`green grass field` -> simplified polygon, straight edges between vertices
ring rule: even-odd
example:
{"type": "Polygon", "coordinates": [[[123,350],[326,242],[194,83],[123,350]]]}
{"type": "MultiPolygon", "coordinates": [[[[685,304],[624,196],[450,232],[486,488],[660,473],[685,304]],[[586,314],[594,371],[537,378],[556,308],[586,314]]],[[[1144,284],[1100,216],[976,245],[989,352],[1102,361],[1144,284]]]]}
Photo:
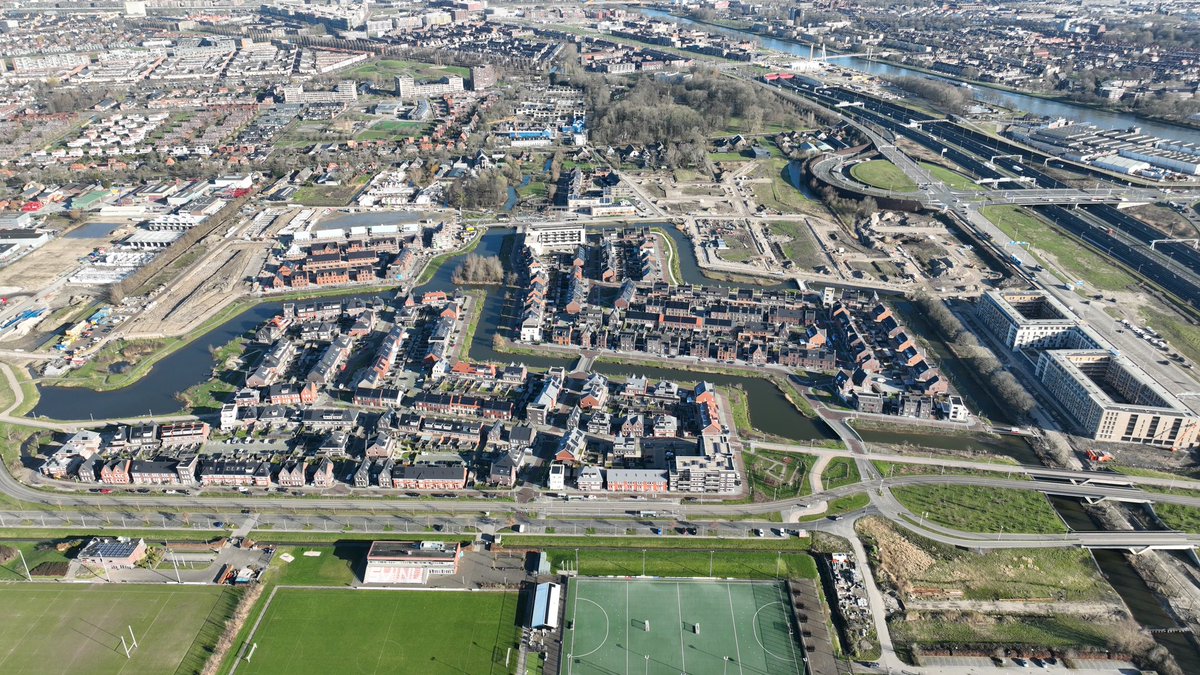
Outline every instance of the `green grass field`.
{"type": "Polygon", "coordinates": [[[952,189],[959,190],[982,191],[984,188],[964,175],[941,166],[921,161],[920,166],[930,172],[933,177],[944,183],[952,189]]]}
{"type": "Polygon", "coordinates": [[[789,161],[781,158],[773,158],[768,161],[762,162],[756,170],[756,177],[767,178],[770,182],[754,182],[750,184],[757,203],[784,213],[811,211],[815,206],[800,190],[788,182],[785,176],[789,161]]]}
{"type": "Polygon", "coordinates": [[[865,184],[885,190],[900,192],[914,192],[917,188],[916,184],[910,179],[897,167],[888,160],[873,160],[854,165],[850,170],[850,175],[855,179],[865,184]]]}
{"type": "Polygon", "coordinates": [[[1134,279],[1122,269],[1111,263],[1101,255],[1086,247],[1020,207],[1008,205],[984,206],[979,212],[1015,241],[1026,241],[1035,249],[1054,256],[1058,266],[1097,289],[1108,290],[1121,290],[1134,284],[1134,279]]]}
{"type": "Polygon", "coordinates": [[[275,593],[257,631],[247,639],[258,645],[251,662],[240,662],[236,672],[248,674],[324,674],[421,673],[427,675],[481,675],[509,673],[515,669],[520,630],[517,621],[518,596],[514,593],[466,592],[318,590],[282,588],[275,593]],[[510,647],[513,651],[508,668],[504,663],[510,647]]]}
{"type": "Polygon", "coordinates": [[[563,672],[567,675],[606,675],[614,673],[641,673],[661,675],[724,675],[734,674],[801,675],[804,671],[802,646],[792,637],[790,610],[781,583],[759,583],[638,581],[579,578],[571,581],[566,601],[567,628],[563,644],[563,672]]]}
{"type": "MultiPolygon", "coordinates": [[[[719,577],[749,579],[816,578],[817,573],[815,563],[807,553],[800,552],[730,551],[703,551],[691,550],[677,551],[647,550],[644,557],[641,550],[580,549],[578,553],[579,573],[586,576],[640,576],[644,573],[648,576],[673,577],[719,577]]],[[[574,567],[577,551],[564,549],[546,549],[556,570],[564,566],[574,567]]]]}
{"type": "Polygon", "coordinates": [[[917,517],[924,515],[927,520],[948,527],[971,532],[1000,532],[1038,534],[1054,534],[1067,532],[1067,528],[1044,495],[1036,491],[951,485],[898,486],[892,489],[894,496],[917,517]]]}
{"type": "Polygon", "coordinates": [[[229,587],[156,585],[70,585],[22,584],[0,587],[0,671],[9,675],[64,673],[106,674],[111,673],[199,673],[241,594],[229,587]],[[130,641],[128,630],[131,625],[139,645],[128,660],[121,646],[121,636],[130,641]]]}
{"type": "Polygon", "coordinates": [[[786,256],[799,267],[811,269],[829,263],[820,251],[807,225],[802,222],[770,222],[769,227],[772,234],[790,238],[788,242],[782,242],[780,246],[786,256]]]}

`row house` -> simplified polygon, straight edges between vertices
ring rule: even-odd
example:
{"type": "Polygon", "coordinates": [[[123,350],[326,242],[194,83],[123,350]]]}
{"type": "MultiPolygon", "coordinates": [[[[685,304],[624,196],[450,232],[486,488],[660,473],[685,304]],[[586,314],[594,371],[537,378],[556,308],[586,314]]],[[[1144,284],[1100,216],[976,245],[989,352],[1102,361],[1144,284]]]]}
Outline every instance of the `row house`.
{"type": "Polygon", "coordinates": [[[296,352],[294,344],[286,338],[280,338],[274,342],[254,371],[247,377],[246,386],[260,388],[270,385],[284,373],[296,352]]]}
{"type": "Polygon", "coordinates": [[[421,490],[459,490],[465,488],[468,475],[467,467],[461,464],[453,465],[417,464],[397,467],[392,472],[392,483],[394,488],[398,489],[421,490]]]}
{"type": "Polygon", "coordinates": [[[265,399],[272,405],[294,406],[303,405],[310,405],[316,401],[318,391],[316,383],[310,381],[303,384],[291,382],[273,384],[268,387],[265,399]]]}
{"type": "Polygon", "coordinates": [[[271,482],[271,471],[270,466],[267,462],[256,460],[230,460],[218,459],[202,461],[199,466],[199,475],[200,483],[205,486],[250,487],[269,487],[271,482]]]}
{"type": "Polygon", "coordinates": [[[423,392],[414,399],[413,408],[421,412],[452,415],[457,416],[480,417],[487,419],[504,420],[512,419],[513,413],[513,405],[510,401],[455,394],[437,394],[429,392],[423,392]]]}
{"type": "Polygon", "coordinates": [[[296,488],[303,487],[306,483],[307,462],[303,460],[288,460],[283,463],[277,476],[277,481],[280,487],[291,488],[296,488]]]}
{"type": "Polygon", "coordinates": [[[447,443],[464,443],[474,445],[479,443],[483,426],[480,422],[447,420],[434,418],[424,418],[421,425],[418,435],[422,439],[447,443]]]}
{"type": "Polygon", "coordinates": [[[131,483],[137,485],[175,485],[180,483],[179,475],[176,462],[166,460],[152,461],[132,460],[129,466],[129,471],[131,483]]]}
{"type": "Polygon", "coordinates": [[[353,405],[370,408],[385,408],[396,407],[401,404],[403,393],[400,389],[392,388],[377,388],[373,389],[360,387],[355,390],[353,398],[353,405]]]}
{"type": "Polygon", "coordinates": [[[645,493],[656,493],[667,492],[669,486],[666,471],[654,469],[629,469],[613,468],[607,470],[607,487],[609,491],[616,492],[645,493]]]}
{"type": "Polygon", "coordinates": [[[305,382],[320,386],[331,384],[343,370],[344,364],[352,349],[353,339],[350,335],[337,335],[325,349],[320,357],[306,375],[305,382]]]}

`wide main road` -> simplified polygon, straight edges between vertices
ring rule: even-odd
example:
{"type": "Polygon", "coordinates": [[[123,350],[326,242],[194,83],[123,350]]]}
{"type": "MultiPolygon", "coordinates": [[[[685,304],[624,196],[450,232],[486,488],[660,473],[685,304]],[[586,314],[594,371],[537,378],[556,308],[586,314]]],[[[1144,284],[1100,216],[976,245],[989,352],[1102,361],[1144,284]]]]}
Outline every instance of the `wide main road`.
{"type": "MultiPolygon", "coordinates": [[[[910,176],[915,175],[927,199],[954,211],[972,223],[979,213],[939,181],[934,180],[922,170],[909,167],[913,163],[891,143],[891,138],[902,136],[946,157],[979,177],[1012,181],[1017,178],[1031,179],[1037,188],[1055,190],[1071,187],[1035,168],[1041,164],[1059,160],[946,120],[927,120],[911,109],[861,93],[837,87],[810,88],[791,83],[780,86],[845,117],[852,118],[873,137],[876,147],[910,176]],[[880,129],[878,134],[865,125],[880,129]]],[[[1163,243],[1151,248],[1150,243],[1167,235],[1109,205],[1081,206],[1078,211],[1054,205],[1032,207],[1060,227],[1194,306],[1200,306],[1200,253],[1181,243],[1163,243]]],[[[912,194],[902,194],[898,198],[912,198],[912,194]]]]}
{"type": "MultiPolygon", "coordinates": [[[[970,475],[926,475],[882,477],[819,492],[801,498],[742,504],[730,504],[715,500],[711,502],[684,502],[678,499],[602,499],[571,501],[544,499],[521,503],[497,499],[474,499],[467,497],[448,499],[424,499],[316,496],[304,497],[239,494],[185,495],[93,494],[35,489],[16,480],[6,469],[0,472],[0,491],[17,501],[42,505],[50,509],[144,508],[185,509],[248,509],[261,512],[306,509],[353,512],[436,513],[478,514],[484,511],[496,513],[548,513],[557,515],[626,517],[647,511],[665,511],[687,516],[736,517],[777,512],[806,506],[823,499],[832,499],[860,492],[906,485],[958,485],[985,488],[1003,488],[1038,491],[1083,498],[1125,500],[1170,503],[1200,508],[1200,496],[1144,491],[1120,485],[1082,482],[1100,477],[1129,483],[1166,487],[1180,484],[1166,479],[1081,472],[1055,471],[1054,475],[1064,480],[1028,480],[970,475]],[[1078,476],[1075,484],[1066,479],[1071,474],[1078,476]]],[[[999,470],[1036,471],[1036,469],[994,465],[999,470]]],[[[894,461],[914,458],[884,455],[872,455],[894,461]]]]}

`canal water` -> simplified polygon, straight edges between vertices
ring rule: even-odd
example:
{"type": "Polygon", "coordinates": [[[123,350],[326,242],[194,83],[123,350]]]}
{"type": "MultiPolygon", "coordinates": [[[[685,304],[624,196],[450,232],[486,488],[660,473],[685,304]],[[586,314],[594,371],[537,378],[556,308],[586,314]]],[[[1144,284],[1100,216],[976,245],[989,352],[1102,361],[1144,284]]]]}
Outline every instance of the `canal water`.
{"type": "MultiPolygon", "coordinates": [[[[127,387],[102,393],[87,388],[40,386],[41,399],[32,414],[58,419],[108,418],[173,413],[181,409],[175,395],[210,377],[214,363],[209,351],[253,330],[263,322],[280,311],[281,301],[268,301],[246,310],[157,363],[147,375],[127,387]]],[[[761,378],[713,374],[699,374],[674,366],[673,360],[664,358],[659,365],[622,365],[599,362],[595,370],[615,377],[639,373],[649,378],[691,381],[702,378],[720,386],[737,386],[746,392],[751,423],[763,432],[799,442],[819,441],[835,437],[825,423],[803,416],[774,384],[761,378]]],[[[544,355],[511,355],[494,350],[491,336],[506,335],[506,327],[514,325],[513,307],[506,306],[505,296],[494,287],[480,287],[486,294],[480,319],[469,356],[472,360],[497,362],[520,361],[532,367],[570,366],[574,359],[544,355]]],[[[894,431],[862,431],[865,440],[883,443],[905,443],[938,449],[983,449],[1011,456],[1022,462],[1034,462],[1033,454],[1027,443],[1019,437],[986,438],[894,431]]],[[[673,227],[663,226],[675,246],[684,283],[737,287],[738,283],[713,281],[702,275],[689,239],[673,227]]],[[[483,236],[475,252],[488,256],[499,255],[515,229],[510,227],[490,228],[483,236]]],[[[429,282],[416,291],[453,291],[456,287],[451,278],[457,265],[451,260],[440,267],[429,282]]],[[[335,298],[353,297],[359,294],[348,292],[335,298]]]]}
{"type": "MultiPolygon", "coordinates": [[[[1060,101],[1050,100],[1018,93],[984,87],[976,87],[973,91],[979,100],[1047,117],[1060,117],[1111,129],[1121,129],[1135,126],[1140,127],[1143,133],[1176,140],[1200,143],[1200,130],[1140,118],[1132,114],[1110,112],[1060,101]]],[[[682,17],[678,17],[658,9],[640,8],[642,13],[653,18],[675,22],[742,38],[753,37],[764,48],[805,58],[809,57],[809,47],[799,43],[767,37],[746,31],[706,24],[682,17]]],[[[833,64],[883,77],[931,77],[958,84],[955,80],[892,64],[855,57],[833,59],[833,64]]]]}
{"type": "MultiPolygon", "coordinates": [[[[1176,627],[1176,623],[1153,592],[1121,552],[1113,550],[1093,550],[1092,554],[1103,575],[1121,597],[1138,623],[1149,629],[1176,627]]],[[[1153,638],[1168,650],[1185,673],[1200,673],[1200,653],[1194,640],[1185,634],[1171,633],[1156,633],[1153,638]]],[[[1051,503],[1067,525],[1074,531],[1098,531],[1106,529],[1088,514],[1079,500],[1065,497],[1050,497],[1051,503]]]]}

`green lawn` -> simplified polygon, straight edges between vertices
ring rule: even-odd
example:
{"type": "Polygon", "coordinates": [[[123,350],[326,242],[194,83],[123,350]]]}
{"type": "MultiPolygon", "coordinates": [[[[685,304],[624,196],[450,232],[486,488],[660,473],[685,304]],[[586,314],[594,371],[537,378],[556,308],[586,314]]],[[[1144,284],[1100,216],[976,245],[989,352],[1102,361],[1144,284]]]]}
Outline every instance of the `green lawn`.
{"type": "Polygon", "coordinates": [[[955,529],[972,532],[999,532],[1037,534],[1066,533],[1067,528],[1044,495],[1036,491],[1001,488],[987,488],[953,485],[917,485],[892,488],[893,495],[917,517],[955,529]]]}
{"type": "Polygon", "coordinates": [[[332,546],[282,547],[278,553],[289,553],[296,559],[289,563],[282,561],[276,556],[276,564],[282,572],[278,583],[286,585],[321,586],[350,586],[356,582],[363,566],[370,542],[350,542],[332,546]],[[304,556],[305,552],[321,553],[319,556],[304,556]]]}
{"type": "Polygon", "coordinates": [[[382,140],[399,140],[419,137],[426,133],[429,128],[428,124],[424,122],[391,120],[384,120],[374,124],[370,128],[356,136],[357,140],[367,141],[382,140]]]}
{"type": "Polygon", "coordinates": [[[120,584],[62,585],[37,583],[0,586],[0,671],[9,675],[41,675],[49,673],[87,673],[91,675],[126,673],[199,673],[242,592],[236,588],[213,586],[142,585],[120,584]],[[131,626],[139,644],[128,660],[120,644],[123,635],[128,643],[131,626]]]}
{"type": "Polygon", "coordinates": [[[813,268],[827,264],[826,260],[818,248],[807,225],[802,222],[771,222],[769,226],[772,234],[782,237],[786,237],[790,239],[780,243],[780,247],[785,255],[794,263],[801,268],[813,268]]]}
{"type": "Polygon", "coordinates": [[[1182,355],[1194,363],[1200,363],[1200,328],[1194,323],[1190,323],[1178,315],[1143,305],[1139,309],[1144,322],[1162,335],[1169,344],[1182,355]]]}
{"type": "Polygon", "coordinates": [[[861,480],[859,472],[854,460],[847,457],[834,457],[826,466],[822,476],[823,487],[827,490],[850,484],[856,483],[861,480]]]}
{"type": "Polygon", "coordinates": [[[960,190],[982,191],[984,188],[964,175],[944,167],[921,161],[920,166],[929,171],[933,177],[949,186],[951,189],[960,190]]]}
{"type": "MultiPolygon", "coordinates": [[[[740,551],[736,552],[692,550],[672,551],[646,549],[644,575],[664,577],[712,577],[756,579],[793,578],[816,578],[815,562],[807,553],[793,552],[740,551]]],[[[579,573],[585,576],[639,576],[643,574],[643,554],[641,549],[582,549],[578,551],[579,573]]],[[[576,553],[574,548],[547,548],[554,570],[567,566],[574,568],[576,553]]]]}
{"type": "Polygon", "coordinates": [[[293,197],[293,202],[306,206],[346,206],[371,177],[367,173],[339,186],[304,186],[299,188],[293,197]]]}
{"type": "Polygon", "coordinates": [[[449,75],[456,75],[466,79],[470,77],[469,68],[454,66],[443,66],[413,61],[393,59],[384,59],[356,67],[347,72],[347,76],[356,79],[366,79],[382,81],[386,85],[389,80],[401,75],[409,75],[419,80],[424,79],[439,79],[449,75]]]}
{"type": "Polygon", "coordinates": [[[886,160],[873,160],[853,165],[850,170],[850,175],[855,179],[863,183],[880,189],[898,192],[915,192],[917,188],[916,184],[891,162],[886,160]]]}
{"type": "Polygon", "coordinates": [[[912,621],[896,621],[889,624],[892,638],[901,644],[948,645],[960,644],[1009,646],[1014,645],[1027,645],[1036,649],[1078,647],[1105,647],[1119,630],[1127,630],[1127,625],[1100,622],[1073,616],[1062,615],[1053,617],[1003,617],[999,619],[973,622],[961,620],[937,619],[919,619],[912,621]]]}
{"type": "Polygon", "coordinates": [[[1108,290],[1121,290],[1134,284],[1134,279],[1121,268],[1110,262],[1102,255],[1093,251],[1029,212],[1019,207],[1008,205],[994,205],[981,208],[980,212],[1013,240],[1029,242],[1032,248],[1054,256],[1058,266],[1097,289],[1108,290]]]}
{"type": "Polygon", "coordinates": [[[461,592],[321,590],[280,588],[275,594],[257,631],[247,639],[258,645],[251,662],[241,662],[237,672],[248,674],[329,674],[420,673],[430,675],[488,675],[514,672],[520,631],[517,618],[518,594],[506,592],[461,592]]]}
{"type": "Polygon", "coordinates": [[[774,158],[763,163],[756,169],[756,175],[761,178],[768,178],[770,182],[756,182],[750,183],[757,203],[783,213],[793,213],[805,211],[813,207],[812,202],[806,198],[800,190],[789,183],[785,177],[788,164],[787,159],[774,158]]]}
{"type": "Polygon", "coordinates": [[[743,457],[750,480],[752,493],[757,499],[768,500],[791,499],[809,494],[812,490],[808,480],[808,474],[817,458],[813,455],[773,452],[760,450],[753,453],[744,453],[743,457]]]}

